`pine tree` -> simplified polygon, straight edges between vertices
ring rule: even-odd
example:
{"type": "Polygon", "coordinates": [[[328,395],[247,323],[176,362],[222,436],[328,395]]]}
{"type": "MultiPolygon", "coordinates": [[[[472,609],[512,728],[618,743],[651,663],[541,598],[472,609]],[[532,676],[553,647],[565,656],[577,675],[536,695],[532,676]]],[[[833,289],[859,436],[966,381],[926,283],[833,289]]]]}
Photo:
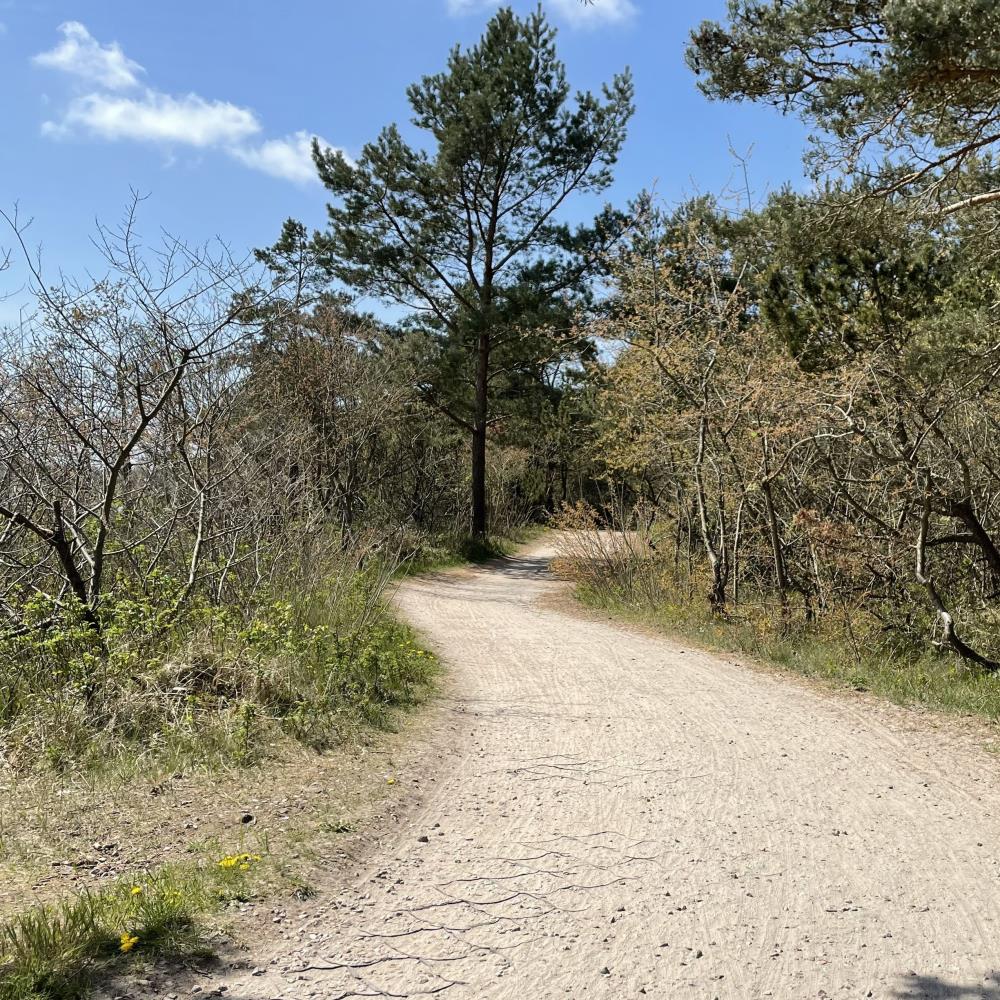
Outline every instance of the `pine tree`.
{"type": "Polygon", "coordinates": [[[706,21],[694,32],[687,56],[704,92],[712,98],[767,103],[798,114],[823,133],[813,138],[815,171],[845,171],[870,185],[872,195],[907,195],[944,216],[1000,201],[1000,185],[994,159],[1000,144],[1000,6],[990,0],[729,0],[726,23],[706,21]]]}
{"type": "Polygon", "coordinates": [[[329,229],[316,236],[316,246],[330,273],[358,293],[406,308],[410,324],[425,331],[435,346],[435,367],[421,385],[427,401],[466,430],[471,437],[472,533],[481,537],[487,530],[486,451],[496,386],[505,379],[511,387],[560,346],[553,330],[564,324],[567,306],[584,295],[609,246],[621,233],[625,219],[607,207],[589,226],[571,227],[563,220],[564,210],[571,196],[606,190],[633,110],[633,88],[628,70],[603,87],[601,98],[585,91],[571,99],[564,66],[556,55],[555,34],[540,9],[522,19],[505,7],[491,19],[481,40],[468,50],[453,49],[444,72],[426,77],[407,90],[421,145],[410,145],[395,124],[384,129],[354,163],[338,151],[313,147],[320,178],[337,200],[329,208],[329,229]]]}

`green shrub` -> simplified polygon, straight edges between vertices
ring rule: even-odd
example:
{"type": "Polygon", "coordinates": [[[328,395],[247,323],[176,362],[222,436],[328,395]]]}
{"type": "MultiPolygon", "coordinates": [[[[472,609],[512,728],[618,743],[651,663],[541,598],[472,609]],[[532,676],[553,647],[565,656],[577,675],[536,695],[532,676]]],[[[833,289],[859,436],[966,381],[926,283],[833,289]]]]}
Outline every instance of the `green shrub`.
{"type": "Polygon", "coordinates": [[[164,578],[143,594],[116,597],[102,608],[100,636],[79,616],[47,607],[40,601],[25,609],[29,622],[46,623],[0,642],[0,740],[6,759],[22,769],[45,765],[61,771],[77,768],[138,770],[150,766],[179,767],[254,763],[267,753],[283,734],[317,748],[333,744],[347,724],[387,725],[395,709],[415,703],[434,675],[434,659],[417,646],[410,631],[391,617],[382,596],[390,573],[382,566],[363,572],[335,573],[309,593],[255,598],[242,607],[215,604],[202,596],[177,605],[177,588],[164,578]]]}

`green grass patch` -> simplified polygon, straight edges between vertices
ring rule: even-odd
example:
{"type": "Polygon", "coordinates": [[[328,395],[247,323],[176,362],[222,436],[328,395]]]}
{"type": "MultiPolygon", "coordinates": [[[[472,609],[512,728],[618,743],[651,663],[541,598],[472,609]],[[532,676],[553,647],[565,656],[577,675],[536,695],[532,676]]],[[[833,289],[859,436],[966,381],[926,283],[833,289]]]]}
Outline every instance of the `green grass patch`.
{"type": "Polygon", "coordinates": [[[100,891],[88,891],[61,902],[32,908],[0,926],[0,1000],[82,1000],[101,982],[139,968],[156,959],[190,960],[209,957],[204,919],[231,903],[252,898],[264,878],[266,862],[262,855],[241,850],[200,865],[168,865],[140,877],[122,879],[100,891]]]}

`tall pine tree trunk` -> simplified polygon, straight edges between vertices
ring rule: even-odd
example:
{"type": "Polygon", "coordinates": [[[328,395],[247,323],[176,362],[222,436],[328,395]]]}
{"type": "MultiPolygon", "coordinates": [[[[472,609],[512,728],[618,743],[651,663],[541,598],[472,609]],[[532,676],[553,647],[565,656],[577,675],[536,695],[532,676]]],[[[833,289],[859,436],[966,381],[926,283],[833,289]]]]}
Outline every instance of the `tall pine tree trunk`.
{"type": "Polygon", "coordinates": [[[485,537],[487,530],[486,460],[488,405],[490,338],[488,331],[481,331],[478,338],[475,386],[475,399],[472,435],[472,519],[471,529],[473,536],[479,538],[485,537]]]}

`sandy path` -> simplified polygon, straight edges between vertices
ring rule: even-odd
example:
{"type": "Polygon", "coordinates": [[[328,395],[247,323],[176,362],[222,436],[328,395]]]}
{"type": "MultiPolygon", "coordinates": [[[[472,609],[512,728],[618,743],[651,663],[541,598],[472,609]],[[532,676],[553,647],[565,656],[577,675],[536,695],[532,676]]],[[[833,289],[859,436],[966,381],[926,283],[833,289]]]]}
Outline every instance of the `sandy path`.
{"type": "Polygon", "coordinates": [[[1000,781],[993,758],[899,712],[860,705],[663,640],[558,611],[544,600],[561,586],[546,574],[547,552],[537,545],[533,553],[490,568],[406,582],[398,604],[451,668],[447,709],[431,755],[438,757],[436,786],[411,825],[381,847],[370,871],[351,891],[319,903],[264,972],[233,984],[229,997],[319,998],[446,996],[449,1000],[570,998],[724,998],[895,997],[1000,998],[1000,781]]]}

